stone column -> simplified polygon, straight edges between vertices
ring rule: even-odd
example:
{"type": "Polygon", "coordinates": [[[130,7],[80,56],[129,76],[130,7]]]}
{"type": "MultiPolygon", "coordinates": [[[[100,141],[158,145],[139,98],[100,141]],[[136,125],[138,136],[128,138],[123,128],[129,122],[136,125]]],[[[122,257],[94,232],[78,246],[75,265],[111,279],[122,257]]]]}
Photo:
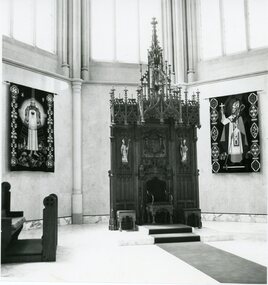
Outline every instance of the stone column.
{"type": "Polygon", "coordinates": [[[71,9],[72,15],[72,77],[75,78],[81,78],[81,0],[71,0],[72,4],[72,11],[71,9]]]}
{"type": "Polygon", "coordinates": [[[82,151],[81,122],[82,117],[81,114],[81,95],[82,79],[72,79],[72,92],[73,92],[72,96],[73,100],[72,99],[73,107],[73,181],[72,204],[72,224],[79,224],[83,223],[83,218],[82,195],[82,151]]]}
{"type": "Polygon", "coordinates": [[[89,79],[89,66],[88,68],[89,62],[89,31],[90,33],[89,28],[89,0],[82,0],[82,25],[81,29],[82,29],[82,55],[82,70],[81,68],[82,79],[87,80],[89,79]]]}
{"type": "Polygon", "coordinates": [[[62,29],[61,34],[62,38],[61,42],[62,48],[62,66],[63,74],[68,77],[69,77],[69,73],[68,54],[68,5],[67,1],[69,0],[62,0],[58,3],[61,3],[62,13],[62,20],[61,25],[62,29]]]}
{"type": "Polygon", "coordinates": [[[73,115],[73,163],[73,172],[72,207],[72,224],[79,224],[83,223],[82,186],[82,138],[81,127],[82,123],[81,104],[81,92],[82,88],[81,69],[81,0],[68,0],[68,33],[69,38],[68,47],[69,51],[68,54],[68,58],[70,65],[70,75],[72,78],[72,93],[73,115]]]}
{"type": "Polygon", "coordinates": [[[164,60],[168,60],[168,64],[173,64],[172,59],[173,55],[172,48],[172,36],[171,17],[171,10],[170,1],[168,0],[162,0],[163,22],[162,26],[163,32],[162,30],[163,40],[163,52],[164,60]]]}
{"type": "Polygon", "coordinates": [[[175,83],[180,83],[185,82],[185,69],[184,48],[184,40],[183,33],[184,35],[183,26],[184,16],[183,9],[183,5],[182,0],[174,0],[172,1],[173,25],[173,30],[174,58],[175,83]]]}
{"type": "Polygon", "coordinates": [[[194,0],[187,0],[186,3],[186,24],[187,34],[186,32],[187,38],[187,62],[188,60],[187,69],[187,74],[188,82],[193,82],[195,79],[195,71],[197,56],[196,26],[196,1],[194,0]]]}
{"type": "Polygon", "coordinates": [[[57,45],[57,49],[56,51],[58,54],[59,59],[61,64],[62,64],[62,58],[63,60],[62,56],[63,44],[63,0],[58,0],[56,4],[57,10],[58,11],[57,14],[57,37],[56,41],[57,45]]]}

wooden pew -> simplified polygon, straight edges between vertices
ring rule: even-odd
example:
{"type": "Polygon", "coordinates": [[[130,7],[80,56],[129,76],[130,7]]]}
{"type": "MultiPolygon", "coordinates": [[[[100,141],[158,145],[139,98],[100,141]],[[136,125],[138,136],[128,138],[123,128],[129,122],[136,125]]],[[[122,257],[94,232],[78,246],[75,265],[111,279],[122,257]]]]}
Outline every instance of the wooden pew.
{"type": "Polygon", "coordinates": [[[55,197],[56,201],[55,199],[56,205],[55,210],[55,214],[54,216],[55,220],[53,224],[55,227],[55,234],[56,246],[58,243],[58,198],[56,194],[53,193],[49,195],[55,197]]]}
{"type": "Polygon", "coordinates": [[[42,244],[43,248],[42,253],[42,261],[56,261],[56,255],[58,236],[58,199],[56,194],[51,194],[45,198],[43,203],[45,207],[43,211],[43,229],[42,244]]]}
{"type": "Polygon", "coordinates": [[[11,195],[10,190],[11,186],[10,183],[6,182],[2,182],[1,185],[1,249],[2,249],[1,253],[3,252],[3,248],[4,250],[10,242],[17,240],[20,233],[23,227],[23,223],[25,222],[25,218],[23,216],[23,211],[11,211],[10,208],[10,201],[11,195]]]}
{"type": "Polygon", "coordinates": [[[51,194],[45,198],[43,202],[44,206],[43,213],[43,236],[39,239],[20,239],[10,242],[4,251],[2,258],[1,263],[36,262],[56,261],[57,239],[57,227],[58,199],[55,194],[51,194]]]}

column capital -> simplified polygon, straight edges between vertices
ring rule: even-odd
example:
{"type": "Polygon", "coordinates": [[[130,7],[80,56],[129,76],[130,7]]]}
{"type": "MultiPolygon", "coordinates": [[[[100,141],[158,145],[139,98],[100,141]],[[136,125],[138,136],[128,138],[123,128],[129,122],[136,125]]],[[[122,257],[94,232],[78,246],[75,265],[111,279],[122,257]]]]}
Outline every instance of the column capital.
{"type": "Polygon", "coordinates": [[[72,81],[72,85],[78,84],[82,85],[83,79],[77,78],[72,78],[71,81],[72,81]]]}
{"type": "Polygon", "coordinates": [[[71,80],[72,84],[72,88],[75,92],[76,89],[76,91],[80,91],[82,86],[83,80],[79,78],[74,78],[71,80]]]}

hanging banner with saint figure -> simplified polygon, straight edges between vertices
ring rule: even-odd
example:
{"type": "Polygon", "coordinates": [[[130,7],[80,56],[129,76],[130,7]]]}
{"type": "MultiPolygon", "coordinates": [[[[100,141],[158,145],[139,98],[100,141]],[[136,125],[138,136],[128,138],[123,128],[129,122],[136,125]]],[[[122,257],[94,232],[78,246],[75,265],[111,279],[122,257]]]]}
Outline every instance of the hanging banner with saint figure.
{"type": "Polygon", "coordinates": [[[12,171],[39,171],[54,172],[54,94],[24,86],[14,83],[10,83],[10,117],[11,121],[10,128],[10,167],[12,171]]]}
{"type": "Polygon", "coordinates": [[[211,141],[211,147],[212,173],[250,172],[260,172],[260,144],[259,135],[258,112],[258,96],[257,92],[251,92],[214,98],[210,98],[210,119],[211,141]]]}

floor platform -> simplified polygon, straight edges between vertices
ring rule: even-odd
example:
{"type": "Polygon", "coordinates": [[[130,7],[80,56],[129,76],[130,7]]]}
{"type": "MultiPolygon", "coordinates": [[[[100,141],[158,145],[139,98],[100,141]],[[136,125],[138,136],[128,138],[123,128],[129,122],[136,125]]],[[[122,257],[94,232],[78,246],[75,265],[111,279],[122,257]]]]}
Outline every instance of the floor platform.
{"type": "MultiPolygon", "coordinates": [[[[219,281],[184,260],[161,248],[162,244],[154,244],[153,238],[149,235],[138,231],[109,231],[107,223],[96,224],[68,225],[59,227],[57,261],[53,263],[40,263],[4,264],[1,268],[1,282],[46,282],[68,282],[68,284],[80,282],[93,283],[148,284],[201,284],[206,285],[219,283],[219,281]],[[126,246],[128,240],[130,246],[126,246]]],[[[214,222],[203,222],[203,227],[198,234],[202,237],[202,231],[215,240],[205,243],[229,253],[267,267],[267,252],[266,234],[267,224],[214,222]],[[232,238],[226,241],[228,235],[232,238]]],[[[39,238],[42,230],[23,230],[20,238],[39,238]]],[[[187,246],[195,246],[198,242],[187,243],[187,246]]],[[[220,268],[219,270],[225,273],[224,268],[220,268]]],[[[168,243],[169,247],[174,244],[168,243]]]]}

